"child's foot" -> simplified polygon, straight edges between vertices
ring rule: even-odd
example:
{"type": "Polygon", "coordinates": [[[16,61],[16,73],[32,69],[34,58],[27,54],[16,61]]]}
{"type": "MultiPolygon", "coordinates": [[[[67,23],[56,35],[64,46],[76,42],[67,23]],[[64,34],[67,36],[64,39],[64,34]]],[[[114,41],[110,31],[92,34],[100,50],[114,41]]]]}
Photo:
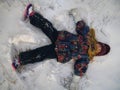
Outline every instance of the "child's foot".
{"type": "Polygon", "coordinates": [[[17,58],[15,57],[12,62],[12,66],[15,71],[20,72],[21,72],[22,66],[20,63],[20,62],[19,58],[17,58]]]}
{"type": "Polygon", "coordinates": [[[20,62],[18,58],[14,58],[14,60],[12,62],[12,67],[16,70],[19,68],[20,64],[20,62]]]}
{"type": "Polygon", "coordinates": [[[28,4],[25,10],[24,15],[24,20],[26,20],[30,15],[31,14],[32,14],[34,10],[34,6],[32,4],[28,4]]]}
{"type": "Polygon", "coordinates": [[[21,72],[22,68],[23,70],[23,65],[22,65],[20,60],[19,53],[15,45],[13,43],[11,46],[11,55],[12,67],[15,71],[20,72],[21,72]]]}

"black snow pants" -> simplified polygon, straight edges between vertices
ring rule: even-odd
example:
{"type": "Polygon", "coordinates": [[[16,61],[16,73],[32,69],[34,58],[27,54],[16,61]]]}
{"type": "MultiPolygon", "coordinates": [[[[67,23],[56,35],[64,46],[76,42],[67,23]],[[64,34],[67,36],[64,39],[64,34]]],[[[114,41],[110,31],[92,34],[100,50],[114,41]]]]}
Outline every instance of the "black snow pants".
{"type": "Polygon", "coordinates": [[[31,63],[39,62],[44,60],[47,59],[52,59],[57,58],[55,50],[55,42],[57,38],[58,34],[58,32],[53,26],[51,22],[50,22],[41,15],[39,13],[35,12],[32,16],[29,16],[30,22],[31,24],[39,28],[48,36],[52,43],[52,44],[37,48],[36,49],[24,52],[21,52],[19,55],[20,63],[23,65],[31,63]]]}

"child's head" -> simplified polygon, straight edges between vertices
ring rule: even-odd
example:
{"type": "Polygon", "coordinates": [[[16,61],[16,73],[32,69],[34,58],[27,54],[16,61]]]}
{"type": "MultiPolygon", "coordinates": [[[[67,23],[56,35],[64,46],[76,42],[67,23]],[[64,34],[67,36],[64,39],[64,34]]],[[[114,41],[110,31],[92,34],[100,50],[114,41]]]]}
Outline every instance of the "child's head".
{"type": "Polygon", "coordinates": [[[96,45],[97,49],[96,52],[97,52],[96,56],[100,56],[108,54],[110,51],[110,46],[104,43],[98,42],[96,45]]]}

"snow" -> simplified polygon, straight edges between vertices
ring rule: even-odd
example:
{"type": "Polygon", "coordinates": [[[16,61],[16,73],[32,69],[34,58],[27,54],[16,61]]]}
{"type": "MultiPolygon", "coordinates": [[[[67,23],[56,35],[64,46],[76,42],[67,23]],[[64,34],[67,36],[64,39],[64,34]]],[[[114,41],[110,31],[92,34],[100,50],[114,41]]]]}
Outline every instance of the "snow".
{"type": "Polygon", "coordinates": [[[55,59],[46,60],[38,63],[26,65],[21,73],[17,73],[12,69],[11,64],[11,47],[13,43],[20,51],[25,51],[29,49],[33,49],[37,47],[43,46],[51,43],[49,39],[38,29],[30,24],[29,21],[24,22],[22,19],[22,15],[26,4],[30,2],[34,4],[37,11],[41,13],[45,17],[52,22],[55,27],[59,30],[66,30],[70,32],[75,33],[74,29],[75,27],[75,23],[79,20],[84,19],[90,27],[95,28],[96,38],[100,41],[107,43],[111,46],[111,50],[109,54],[105,56],[97,57],[94,58],[94,62],[90,63],[86,74],[79,82],[79,90],[120,90],[120,69],[119,71],[120,60],[119,56],[120,50],[119,30],[120,26],[120,0],[23,0],[1,0],[0,3],[0,90],[69,90],[69,87],[72,80],[73,74],[73,63],[72,61],[65,64],[58,63],[55,59]]]}

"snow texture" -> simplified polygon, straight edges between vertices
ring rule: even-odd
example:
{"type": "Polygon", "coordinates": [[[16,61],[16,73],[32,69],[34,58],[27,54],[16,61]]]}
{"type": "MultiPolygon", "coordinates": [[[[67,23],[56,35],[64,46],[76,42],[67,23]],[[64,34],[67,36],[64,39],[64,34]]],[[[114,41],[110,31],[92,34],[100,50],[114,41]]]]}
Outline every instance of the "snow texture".
{"type": "Polygon", "coordinates": [[[120,59],[119,55],[120,51],[120,39],[119,41],[120,33],[120,0],[0,0],[0,90],[70,90],[70,85],[72,81],[73,73],[73,62],[71,61],[65,64],[58,63],[55,59],[46,60],[38,63],[26,65],[21,73],[18,73],[13,70],[11,66],[11,47],[13,43],[20,52],[46,45],[51,43],[49,39],[37,28],[31,25],[30,25],[29,21],[24,22],[22,18],[23,13],[25,6],[29,3],[33,3],[37,11],[41,13],[44,17],[51,21],[55,27],[59,30],[66,30],[70,32],[75,33],[74,28],[75,30],[75,23],[79,20],[83,19],[91,27],[95,28],[96,38],[100,41],[107,43],[111,46],[111,51],[108,55],[94,58],[94,62],[91,62],[85,76],[81,78],[78,84],[79,90],[120,90],[120,71],[119,67],[120,63],[120,59]]]}

